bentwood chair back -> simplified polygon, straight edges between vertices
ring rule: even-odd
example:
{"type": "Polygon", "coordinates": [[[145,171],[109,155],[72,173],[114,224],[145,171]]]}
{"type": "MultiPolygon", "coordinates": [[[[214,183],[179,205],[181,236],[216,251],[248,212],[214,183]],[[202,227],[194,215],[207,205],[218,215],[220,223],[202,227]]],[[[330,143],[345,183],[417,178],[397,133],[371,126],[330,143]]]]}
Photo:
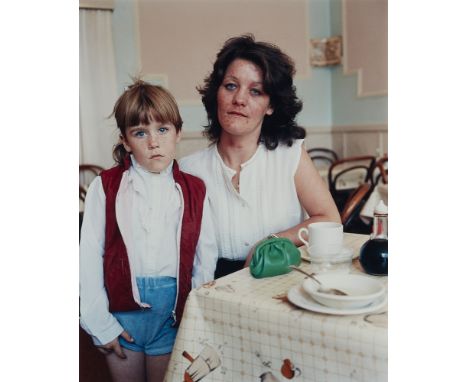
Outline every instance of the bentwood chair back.
{"type": "Polygon", "coordinates": [[[388,184],[388,156],[384,156],[376,161],[372,173],[372,180],[374,187],[381,181],[384,184],[388,184]]]}
{"type": "Polygon", "coordinates": [[[316,148],[312,148],[307,150],[307,152],[314,163],[318,167],[328,167],[334,162],[338,160],[338,156],[336,152],[332,150],[327,148],[318,147],[316,148]]]}
{"type": "Polygon", "coordinates": [[[86,190],[83,186],[79,185],[79,198],[81,202],[84,202],[85,200],[86,194],[86,190]]]}
{"type": "Polygon", "coordinates": [[[337,206],[340,213],[342,212],[346,202],[353,192],[362,184],[369,182],[373,186],[371,177],[376,159],[374,156],[367,155],[363,156],[358,156],[339,159],[332,164],[328,171],[328,182],[330,192],[337,206]]]}
{"type": "Polygon", "coordinates": [[[79,167],[79,173],[80,195],[80,200],[82,196],[82,189],[86,192],[83,196],[85,196],[89,185],[94,178],[100,174],[100,172],[104,170],[101,166],[96,165],[92,164],[80,164],[79,167]]]}
{"type": "Polygon", "coordinates": [[[352,193],[347,200],[340,214],[344,232],[348,232],[366,234],[370,234],[372,228],[370,223],[366,223],[360,219],[359,214],[372,192],[373,188],[372,184],[369,181],[358,186],[352,193]]]}
{"type": "Polygon", "coordinates": [[[92,180],[97,176],[98,176],[103,169],[101,166],[90,164],[80,164],[79,167],[79,227],[81,232],[81,226],[83,217],[84,203],[88,187],[92,180]]]}

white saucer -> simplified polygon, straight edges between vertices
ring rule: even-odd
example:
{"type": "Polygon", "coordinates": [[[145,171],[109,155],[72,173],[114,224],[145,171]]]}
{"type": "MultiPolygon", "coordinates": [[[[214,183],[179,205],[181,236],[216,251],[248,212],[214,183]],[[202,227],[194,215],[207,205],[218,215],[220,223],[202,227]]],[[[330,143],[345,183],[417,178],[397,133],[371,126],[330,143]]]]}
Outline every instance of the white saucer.
{"type": "Polygon", "coordinates": [[[376,300],[369,305],[364,307],[353,309],[341,309],[328,307],[320,304],[307,295],[307,294],[303,289],[301,285],[296,285],[290,289],[287,296],[289,301],[295,305],[310,311],[315,312],[336,315],[352,315],[363,314],[373,312],[378,310],[387,305],[387,299],[386,295],[383,299],[376,300]]]}
{"type": "MultiPolygon", "coordinates": [[[[299,249],[301,254],[301,258],[306,261],[311,262],[311,257],[307,250],[306,246],[301,246],[299,249]]],[[[343,246],[341,249],[340,254],[336,256],[339,257],[343,257],[343,258],[345,262],[346,255],[345,257],[346,253],[351,252],[354,250],[352,248],[347,246],[343,246]]],[[[357,250],[355,254],[353,251],[352,258],[353,259],[358,258],[359,254],[357,250]]]]}

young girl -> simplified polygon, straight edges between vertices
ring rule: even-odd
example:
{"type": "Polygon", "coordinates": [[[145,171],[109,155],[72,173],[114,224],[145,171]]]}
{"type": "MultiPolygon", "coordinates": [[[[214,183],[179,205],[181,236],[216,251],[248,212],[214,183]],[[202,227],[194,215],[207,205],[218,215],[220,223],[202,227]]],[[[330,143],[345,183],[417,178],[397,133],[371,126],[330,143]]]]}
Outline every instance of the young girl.
{"type": "Polygon", "coordinates": [[[121,136],[121,143],[114,148],[115,167],[104,171],[91,184],[87,193],[80,243],[80,324],[91,336],[101,352],[105,354],[114,381],[162,381],[165,373],[176,335],[176,325],[180,321],[186,299],[191,288],[213,279],[217,258],[217,249],[204,184],[200,179],[180,171],[175,160],[176,145],[180,140],[182,122],[175,100],[165,89],[141,81],[137,81],[118,98],[113,111],[121,136]]]}

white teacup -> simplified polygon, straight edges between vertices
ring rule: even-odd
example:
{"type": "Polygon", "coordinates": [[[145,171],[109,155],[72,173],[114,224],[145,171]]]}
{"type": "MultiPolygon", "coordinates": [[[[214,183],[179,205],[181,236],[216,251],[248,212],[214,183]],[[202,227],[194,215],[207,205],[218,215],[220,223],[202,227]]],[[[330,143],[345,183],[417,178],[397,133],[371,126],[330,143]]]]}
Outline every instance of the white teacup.
{"type": "Polygon", "coordinates": [[[325,256],[337,254],[341,251],[343,243],[343,228],[342,224],[333,222],[316,222],[308,225],[307,229],[302,227],[298,232],[298,237],[305,245],[310,256],[325,256]],[[304,239],[302,235],[304,233],[308,233],[308,241],[304,239]]]}

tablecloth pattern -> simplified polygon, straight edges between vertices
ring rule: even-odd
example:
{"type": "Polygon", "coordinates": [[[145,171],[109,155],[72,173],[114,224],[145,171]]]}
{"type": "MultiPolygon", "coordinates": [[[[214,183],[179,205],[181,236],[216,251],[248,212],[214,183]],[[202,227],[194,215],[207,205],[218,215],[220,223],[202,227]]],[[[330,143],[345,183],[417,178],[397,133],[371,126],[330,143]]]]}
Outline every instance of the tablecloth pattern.
{"type": "MultiPolygon", "coordinates": [[[[296,381],[364,381],[375,382],[387,380],[387,318],[386,307],[375,313],[350,316],[336,316],[311,312],[297,307],[288,302],[285,295],[290,288],[301,283],[305,277],[296,272],[270,278],[254,279],[247,268],[198,288],[190,293],[175,344],[165,381],[184,381],[184,373],[191,363],[182,353],[188,354],[194,358],[209,348],[213,358],[220,358],[212,362],[214,369],[202,378],[194,376],[193,380],[214,381],[286,381],[292,379],[296,381]]],[[[345,244],[351,245],[356,252],[368,237],[364,235],[345,234],[345,244]]],[[[301,266],[306,270],[309,263],[303,262],[301,266]]],[[[360,272],[356,267],[352,272],[360,272]]],[[[381,280],[386,283],[386,276],[381,280]]]]}

